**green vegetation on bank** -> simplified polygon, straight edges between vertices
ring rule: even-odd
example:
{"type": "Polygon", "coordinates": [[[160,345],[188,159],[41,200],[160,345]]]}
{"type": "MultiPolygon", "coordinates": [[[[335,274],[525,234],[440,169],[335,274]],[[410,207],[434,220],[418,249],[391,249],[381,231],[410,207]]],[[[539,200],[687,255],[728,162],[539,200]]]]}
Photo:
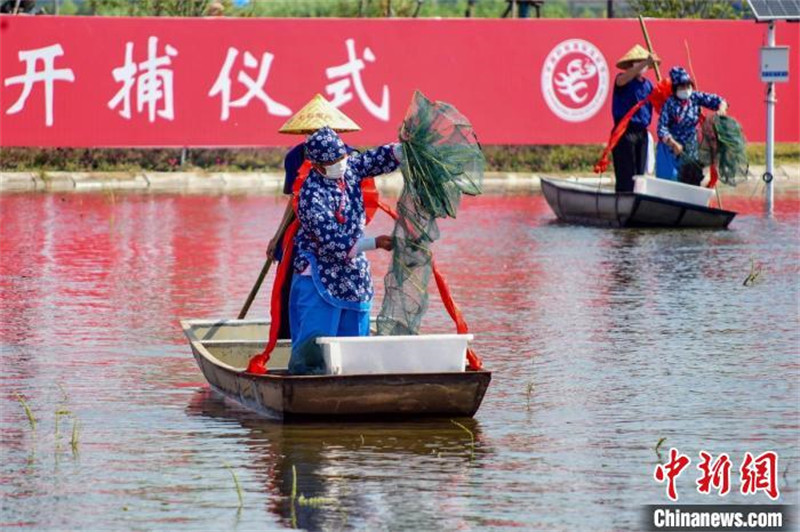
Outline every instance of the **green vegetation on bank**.
{"type": "MultiPolygon", "coordinates": [[[[272,172],[281,171],[287,148],[193,149],[187,150],[185,163],[181,165],[181,149],[152,149],[10,148],[2,148],[0,152],[0,171],[174,171],[197,170],[209,172],[267,171],[272,172]]],[[[483,146],[489,171],[549,173],[560,172],[589,173],[601,152],[602,146],[588,145],[503,146],[483,146]]],[[[776,145],[775,158],[776,164],[800,164],[800,143],[782,143],[776,145]]],[[[750,164],[764,165],[764,144],[750,144],[747,148],[750,164]]]]}
{"type": "MultiPolygon", "coordinates": [[[[212,1],[223,5],[225,17],[396,17],[449,18],[469,16],[477,18],[498,18],[511,15],[508,0],[251,0],[247,2],[228,0],[38,0],[36,6],[51,14],[118,16],[206,16],[212,1]]],[[[613,15],[618,18],[639,16],[670,18],[741,18],[751,16],[745,2],[737,0],[616,0],[613,5],[613,15]]],[[[607,16],[608,2],[604,0],[547,0],[541,7],[541,18],[603,18],[607,16]]],[[[529,17],[535,17],[535,9],[529,9],[529,17]]]]}

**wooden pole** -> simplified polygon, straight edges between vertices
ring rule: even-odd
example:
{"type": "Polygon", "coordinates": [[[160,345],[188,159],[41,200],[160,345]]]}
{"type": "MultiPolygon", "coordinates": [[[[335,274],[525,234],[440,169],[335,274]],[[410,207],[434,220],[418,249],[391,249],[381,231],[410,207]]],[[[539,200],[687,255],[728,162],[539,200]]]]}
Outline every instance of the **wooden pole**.
{"type": "MultiPolygon", "coordinates": [[[[240,312],[237,319],[244,319],[263,282],[274,260],[274,259],[271,255],[265,262],[258,277],[247,298],[247,299],[240,312]]],[[[282,239],[294,218],[294,214],[289,220],[284,220],[278,229],[275,236],[276,241],[282,240],[282,239]]],[[[291,260],[291,257],[284,257],[283,260],[291,260]]]]}
{"type": "Polygon", "coordinates": [[[697,87],[697,79],[694,71],[689,47],[688,40],[684,40],[685,48],[687,54],[687,58],[689,69],[692,79],[697,87]]]}
{"type": "MultiPolygon", "coordinates": [[[[269,257],[266,261],[261,270],[256,282],[252,288],[242,309],[236,319],[244,319],[264,280],[273,262],[273,258],[269,257]]],[[[290,260],[287,257],[286,260],[290,260]]]]}
{"type": "MultiPolygon", "coordinates": [[[[654,54],[653,47],[643,17],[640,15],[638,16],[640,24],[648,50],[650,54],[654,54]]],[[[662,77],[661,76],[659,64],[657,62],[654,64],[654,68],[657,81],[661,81],[662,77]]]]}

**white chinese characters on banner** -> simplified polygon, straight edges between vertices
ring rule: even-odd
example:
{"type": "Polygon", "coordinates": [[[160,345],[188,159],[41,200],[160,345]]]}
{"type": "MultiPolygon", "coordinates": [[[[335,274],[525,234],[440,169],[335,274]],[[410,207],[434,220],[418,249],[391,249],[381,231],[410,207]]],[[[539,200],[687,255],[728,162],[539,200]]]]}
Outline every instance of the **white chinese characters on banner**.
{"type": "Polygon", "coordinates": [[[47,127],[51,127],[53,123],[53,97],[55,81],[64,81],[75,82],[75,77],[71,68],[54,69],[55,58],[64,55],[64,50],[60,44],[55,44],[47,47],[30,50],[22,50],[18,52],[19,61],[25,62],[26,69],[24,74],[7,78],[3,81],[6,87],[16,84],[23,84],[23,89],[17,101],[7,109],[6,114],[15,114],[22,111],[35,83],[44,82],[45,104],[45,122],[47,127]],[[35,70],[39,60],[43,66],[42,70],[35,70]]]}
{"type": "Polygon", "coordinates": [[[157,116],[169,120],[174,120],[173,85],[173,71],[169,68],[172,64],[172,58],[178,55],[177,49],[169,45],[164,46],[165,55],[158,56],[158,38],[152,35],[148,40],[147,59],[137,64],[133,60],[134,43],[130,42],[126,43],[125,62],[123,66],[113,69],[112,76],[117,83],[122,82],[123,86],[108,103],[109,108],[114,109],[122,102],[122,108],[118,114],[127,119],[131,119],[131,94],[134,83],[136,87],[136,109],[140,114],[147,105],[149,123],[154,122],[157,116]]]}
{"type": "Polygon", "coordinates": [[[333,96],[331,103],[337,108],[352,100],[353,96],[350,90],[352,84],[359,99],[369,113],[380,120],[389,121],[389,88],[385,85],[383,86],[380,105],[375,104],[367,93],[361,77],[361,72],[365,67],[365,62],[375,62],[376,58],[369,47],[364,47],[363,60],[358,58],[355,51],[355,39],[347,39],[346,44],[348,59],[346,63],[325,69],[328,80],[335,80],[339,78],[343,78],[328,84],[326,88],[327,94],[333,96]]]}
{"type": "Polygon", "coordinates": [[[227,53],[226,59],[214,84],[208,94],[211,98],[219,94],[222,100],[221,115],[221,121],[229,120],[231,107],[245,108],[252,99],[256,98],[263,102],[268,113],[277,116],[291,116],[291,110],[286,106],[272,99],[266,94],[264,87],[267,81],[274,55],[268,52],[263,52],[260,64],[249,51],[245,52],[243,58],[244,67],[250,69],[259,68],[256,81],[241,69],[238,73],[237,81],[247,88],[247,93],[235,100],[231,101],[231,71],[239,53],[236,48],[230,47],[227,53]]]}

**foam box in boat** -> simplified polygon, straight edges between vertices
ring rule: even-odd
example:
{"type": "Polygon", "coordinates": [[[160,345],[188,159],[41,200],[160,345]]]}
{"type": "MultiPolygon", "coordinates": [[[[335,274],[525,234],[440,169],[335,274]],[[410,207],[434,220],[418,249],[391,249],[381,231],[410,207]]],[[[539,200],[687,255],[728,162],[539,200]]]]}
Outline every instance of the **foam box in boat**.
{"type": "Polygon", "coordinates": [[[714,193],[713,189],[690,185],[670,180],[640,176],[635,176],[634,193],[682,202],[694,205],[707,206],[714,193]]]}
{"type": "Polygon", "coordinates": [[[371,374],[465,372],[467,344],[474,337],[469,334],[443,334],[441,335],[343,337],[322,337],[317,339],[323,350],[323,355],[329,374],[340,375],[371,374]]]}

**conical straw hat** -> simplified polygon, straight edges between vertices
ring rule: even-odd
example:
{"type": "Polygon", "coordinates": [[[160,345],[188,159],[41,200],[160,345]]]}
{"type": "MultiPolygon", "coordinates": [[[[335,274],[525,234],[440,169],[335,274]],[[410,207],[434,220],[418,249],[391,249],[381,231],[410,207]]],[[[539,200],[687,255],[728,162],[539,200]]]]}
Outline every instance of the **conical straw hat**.
{"type": "Polygon", "coordinates": [[[621,58],[617,61],[616,66],[619,68],[624,69],[629,67],[631,63],[642,61],[647,59],[650,55],[648,51],[640,45],[636,44],[621,58]]]}
{"type": "Polygon", "coordinates": [[[311,101],[290,118],[279,130],[280,133],[295,134],[310,134],[322,127],[327,126],[338,132],[347,132],[360,131],[360,127],[348,117],[325,99],[322,95],[318,94],[313,97],[311,101]]]}

